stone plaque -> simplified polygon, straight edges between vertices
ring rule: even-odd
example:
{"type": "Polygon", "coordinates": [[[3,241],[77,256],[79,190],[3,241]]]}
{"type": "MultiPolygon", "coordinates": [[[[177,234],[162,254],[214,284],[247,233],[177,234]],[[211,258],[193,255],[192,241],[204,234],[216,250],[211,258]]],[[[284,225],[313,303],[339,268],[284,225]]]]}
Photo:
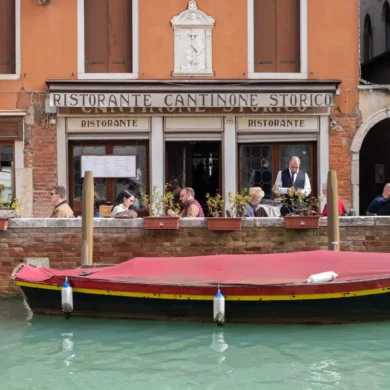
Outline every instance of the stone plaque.
{"type": "Polygon", "coordinates": [[[193,75],[208,76],[215,76],[212,67],[212,31],[215,22],[213,18],[207,15],[202,11],[198,9],[196,0],[190,0],[188,4],[188,9],[173,17],[171,21],[174,32],[174,67],[173,76],[193,75]]]}

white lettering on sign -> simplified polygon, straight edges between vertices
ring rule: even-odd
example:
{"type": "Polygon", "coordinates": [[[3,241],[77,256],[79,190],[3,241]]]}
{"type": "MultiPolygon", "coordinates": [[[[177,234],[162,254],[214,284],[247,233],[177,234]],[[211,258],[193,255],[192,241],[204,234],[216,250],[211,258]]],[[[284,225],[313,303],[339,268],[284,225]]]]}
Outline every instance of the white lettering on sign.
{"type": "Polygon", "coordinates": [[[50,106],[55,107],[169,107],[173,108],[178,107],[285,107],[327,107],[334,105],[334,95],[331,93],[224,93],[194,93],[172,94],[145,94],[115,93],[111,94],[105,93],[51,93],[49,96],[50,106]]]}
{"type": "Polygon", "coordinates": [[[238,119],[238,130],[252,130],[256,131],[261,130],[303,130],[307,131],[319,129],[317,117],[279,117],[261,116],[263,117],[251,118],[246,117],[238,119]]]}
{"type": "Polygon", "coordinates": [[[116,117],[106,118],[108,117],[100,118],[68,118],[67,132],[104,131],[114,130],[119,131],[145,131],[149,130],[149,122],[148,118],[120,118],[116,117]]]}

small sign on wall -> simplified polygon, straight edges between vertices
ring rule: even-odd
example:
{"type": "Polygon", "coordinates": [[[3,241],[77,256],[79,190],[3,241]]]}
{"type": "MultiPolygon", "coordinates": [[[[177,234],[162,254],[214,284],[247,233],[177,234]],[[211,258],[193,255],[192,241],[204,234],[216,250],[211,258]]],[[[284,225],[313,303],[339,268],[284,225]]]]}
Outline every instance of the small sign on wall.
{"type": "Polygon", "coordinates": [[[375,182],[376,184],[380,184],[385,183],[385,164],[375,164],[375,182]]]}

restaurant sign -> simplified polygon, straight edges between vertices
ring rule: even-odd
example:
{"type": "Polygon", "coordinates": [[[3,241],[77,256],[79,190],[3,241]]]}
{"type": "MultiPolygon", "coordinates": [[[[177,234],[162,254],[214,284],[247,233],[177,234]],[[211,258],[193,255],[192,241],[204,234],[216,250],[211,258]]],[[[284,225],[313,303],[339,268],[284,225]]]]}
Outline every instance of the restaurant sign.
{"type": "Polygon", "coordinates": [[[281,131],[292,130],[311,131],[315,131],[319,129],[317,117],[291,117],[269,116],[256,117],[258,118],[252,117],[238,118],[238,131],[251,131],[272,130],[281,131]]]}
{"type": "Polygon", "coordinates": [[[149,121],[147,117],[134,117],[130,118],[122,117],[103,117],[91,118],[85,117],[83,118],[74,117],[68,118],[67,125],[67,132],[83,132],[94,131],[92,132],[101,131],[111,130],[122,131],[149,131],[149,121]]]}
{"type": "Polygon", "coordinates": [[[211,107],[215,108],[222,107],[328,107],[334,105],[334,95],[330,93],[176,93],[172,94],[158,93],[153,93],[149,94],[143,93],[51,93],[49,96],[50,106],[55,107],[211,107]]]}

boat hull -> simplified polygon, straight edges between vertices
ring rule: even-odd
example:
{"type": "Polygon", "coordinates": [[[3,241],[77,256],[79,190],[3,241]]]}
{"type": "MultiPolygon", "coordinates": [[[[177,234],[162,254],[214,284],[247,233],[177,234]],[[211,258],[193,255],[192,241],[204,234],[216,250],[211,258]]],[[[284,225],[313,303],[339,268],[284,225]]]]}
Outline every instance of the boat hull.
{"type": "MultiPolygon", "coordinates": [[[[252,295],[246,301],[244,295],[238,299],[226,300],[226,322],[261,323],[339,323],[390,320],[390,292],[382,288],[382,293],[365,294],[354,296],[327,298],[318,293],[311,299],[307,296],[303,299],[275,299],[265,300],[260,298],[256,301],[252,295]]],[[[110,318],[156,319],[161,320],[213,321],[213,305],[212,296],[198,296],[203,298],[195,299],[138,297],[125,295],[107,294],[107,290],[103,291],[94,290],[94,293],[82,292],[73,292],[74,309],[71,315],[76,316],[110,318]]],[[[35,314],[62,315],[60,288],[51,289],[25,286],[20,286],[30,307],[35,314]]]]}

